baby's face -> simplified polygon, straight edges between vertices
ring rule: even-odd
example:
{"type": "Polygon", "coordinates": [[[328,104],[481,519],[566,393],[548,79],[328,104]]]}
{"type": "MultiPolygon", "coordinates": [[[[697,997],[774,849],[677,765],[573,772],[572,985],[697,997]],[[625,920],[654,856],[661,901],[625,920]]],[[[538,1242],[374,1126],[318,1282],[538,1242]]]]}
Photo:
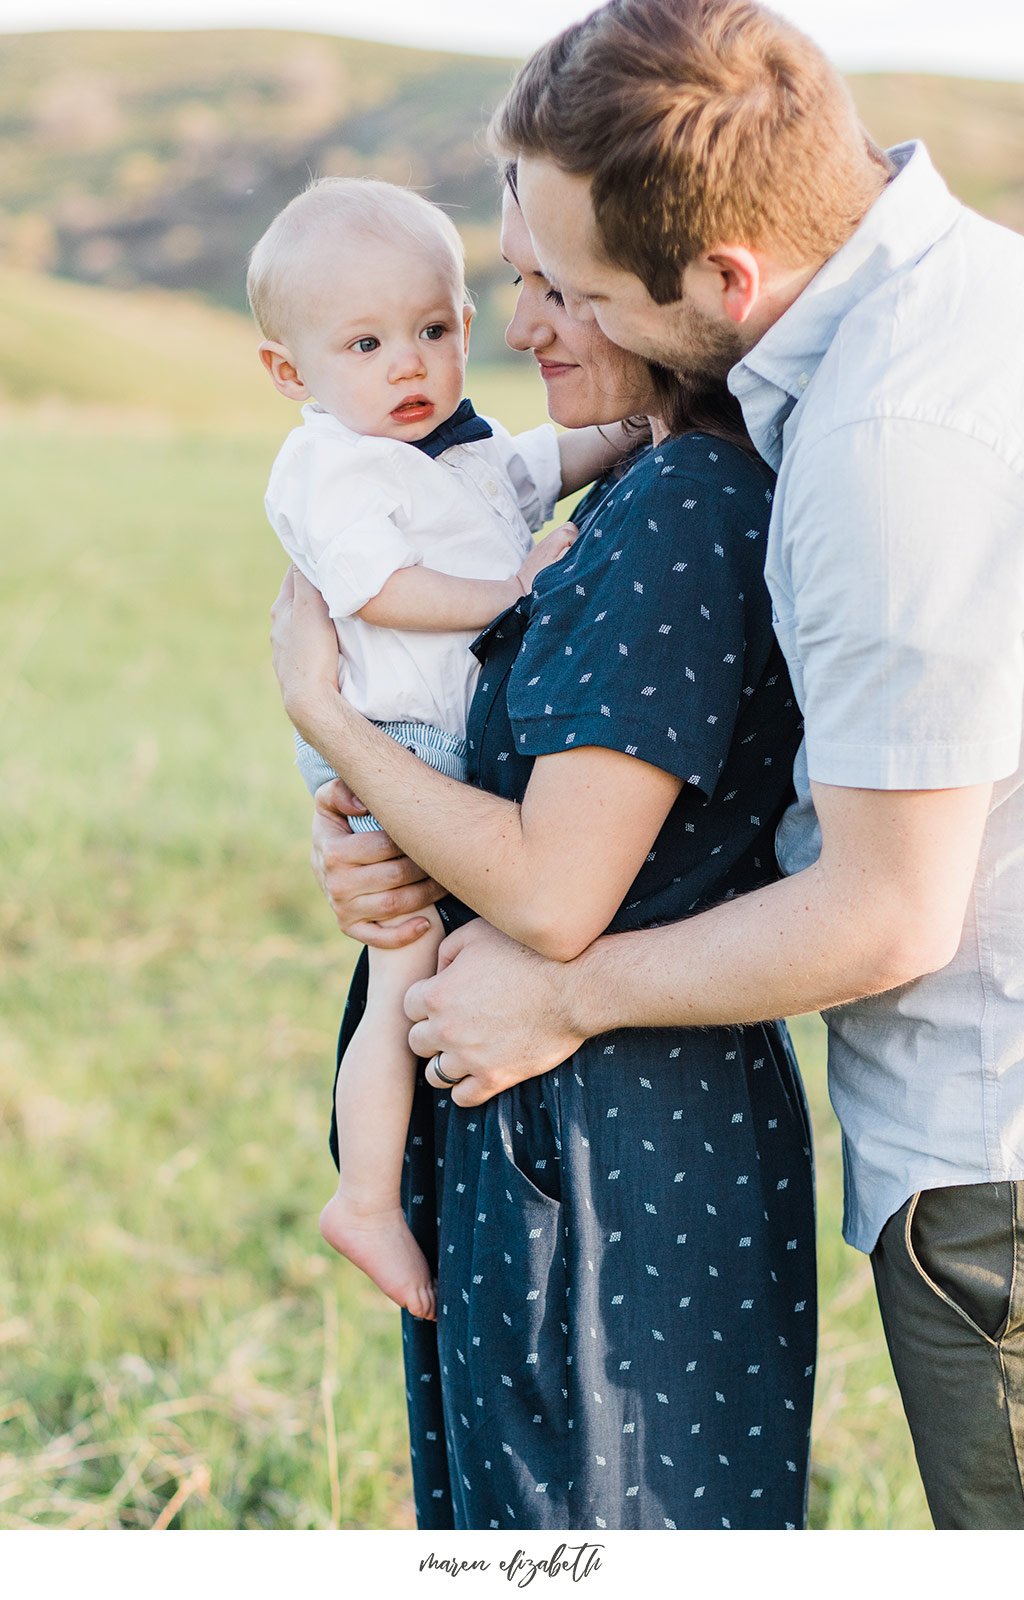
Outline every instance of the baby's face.
{"type": "Polygon", "coordinates": [[[454,412],[462,397],[471,309],[464,306],[462,284],[449,260],[412,239],[402,244],[356,239],[333,245],[309,285],[304,313],[287,340],[301,380],[317,402],[344,424],[359,434],[409,441],[420,440],[454,412]]]}

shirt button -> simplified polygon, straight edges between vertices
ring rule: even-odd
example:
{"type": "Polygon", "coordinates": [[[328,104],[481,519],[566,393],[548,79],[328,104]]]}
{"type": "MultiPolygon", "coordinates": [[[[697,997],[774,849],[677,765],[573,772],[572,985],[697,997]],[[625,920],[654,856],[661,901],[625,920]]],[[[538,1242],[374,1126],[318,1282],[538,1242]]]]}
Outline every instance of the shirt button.
{"type": "Polygon", "coordinates": [[[498,494],[498,486],[496,482],[492,480],[488,480],[485,485],[486,492],[493,497],[498,494]]]}
{"type": "Polygon", "coordinates": [[[806,372],[799,374],[798,384],[801,389],[805,389],[808,385],[810,381],[810,376],[806,372]]]}

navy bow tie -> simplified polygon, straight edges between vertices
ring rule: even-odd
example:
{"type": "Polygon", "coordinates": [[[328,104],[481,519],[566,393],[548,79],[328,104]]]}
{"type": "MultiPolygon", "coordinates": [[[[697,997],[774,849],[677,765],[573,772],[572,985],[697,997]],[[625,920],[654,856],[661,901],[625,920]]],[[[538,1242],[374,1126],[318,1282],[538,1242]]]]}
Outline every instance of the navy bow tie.
{"type": "Polygon", "coordinates": [[[489,424],[477,415],[470,400],[465,397],[453,414],[422,439],[409,442],[432,458],[438,457],[451,446],[484,439],[493,435],[489,424]]]}

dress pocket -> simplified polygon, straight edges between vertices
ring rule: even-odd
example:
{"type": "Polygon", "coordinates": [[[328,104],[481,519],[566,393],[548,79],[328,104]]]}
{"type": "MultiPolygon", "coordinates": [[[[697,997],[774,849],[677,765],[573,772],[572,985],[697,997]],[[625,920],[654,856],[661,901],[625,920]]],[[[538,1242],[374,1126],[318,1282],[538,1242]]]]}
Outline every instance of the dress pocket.
{"type": "Polygon", "coordinates": [[[502,1169],[513,1191],[524,1189],[539,1201],[558,1207],[561,1201],[561,1143],[558,1093],[554,1075],[550,1073],[516,1086],[498,1096],[494,1104],[494,1114],[504,1158],[502,1169]]]}

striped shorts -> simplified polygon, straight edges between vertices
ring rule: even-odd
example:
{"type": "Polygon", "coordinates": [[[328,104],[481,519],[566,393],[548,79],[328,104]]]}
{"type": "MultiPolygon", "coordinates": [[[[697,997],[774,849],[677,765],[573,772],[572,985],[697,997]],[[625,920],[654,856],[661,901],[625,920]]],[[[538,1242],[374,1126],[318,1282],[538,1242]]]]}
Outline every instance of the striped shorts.
{"type": "MultiPolygon", "coordinates": [[[[466,741],[436,727],[418,723],[375,721],[374,725],[416,755],[426,764],[446,776],[462,782],[466,781],[466,741]]],[[[296,734],[295,739],[298,763],[311,793],[315,793],[317,788],[338,776],[328,763],[296,734]]],[[[382,831],[381,826],[371,815],[348,818],[352,831],[382,831]]]]}

